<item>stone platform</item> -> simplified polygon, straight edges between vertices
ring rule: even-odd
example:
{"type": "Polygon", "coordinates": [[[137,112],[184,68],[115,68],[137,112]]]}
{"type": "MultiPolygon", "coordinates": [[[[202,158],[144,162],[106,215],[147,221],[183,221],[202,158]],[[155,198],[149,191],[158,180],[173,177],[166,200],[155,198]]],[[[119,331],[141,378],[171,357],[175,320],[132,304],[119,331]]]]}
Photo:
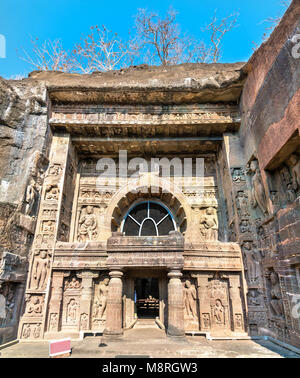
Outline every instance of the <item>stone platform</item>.
{"type": "MultiPolygon", "coordinates": [[[[72,341],[72,354],[70,358],[112,358],[126,356],[138,357],[139,356],[147,356],[153,358],[299,358],[300,355],[273,343],[269,341],[235,340],[217,340],[209,341],[202,337],[187,337],[185,341],[174,341],[166,336],[164,331],[152,328],[144,329],[133,329],[126,332],[122,340],[118,342],[107,341],[103,342],[101,337],[88,337],[81,341],[72,341]]],[[[4,349],[0,351],[1,355],[0,358],[34,358],[32,357],[43,358],[48,357],[49,343],[44,341],[39,341],[35,342],[21,342],[4,349]]]]}

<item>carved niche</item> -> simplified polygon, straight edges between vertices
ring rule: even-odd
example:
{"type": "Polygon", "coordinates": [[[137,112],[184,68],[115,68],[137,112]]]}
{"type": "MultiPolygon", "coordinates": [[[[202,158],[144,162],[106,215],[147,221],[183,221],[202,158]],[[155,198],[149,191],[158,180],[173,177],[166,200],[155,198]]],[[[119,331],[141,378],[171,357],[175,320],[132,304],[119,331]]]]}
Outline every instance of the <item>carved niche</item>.
{"type": "MultiPolygon", "coordinates": [[[[63,285],[63,303],[62,318],[61,323],[62,329],[77,329],[80,322],[80,301],[81,295],[82,281],[74,272],[70,275],[66,274],[63,285]]],[[[57,314],[53,313],[52,315],[53,329],[57,326],[58,318],[57,314]]],[[[51,323],[51,316],[50,321],[49,326],[51,323]]]]}
{"type": "Polygon", "coordinates": [[[208,287],[210,302],[211,314],[211,329],[217,331],[223,331],[230,328],[229,300],[228,293],[228,285],[226,281],[220,278],[216,275],[214,279],[209,282],[209,289],[208,287]]]}

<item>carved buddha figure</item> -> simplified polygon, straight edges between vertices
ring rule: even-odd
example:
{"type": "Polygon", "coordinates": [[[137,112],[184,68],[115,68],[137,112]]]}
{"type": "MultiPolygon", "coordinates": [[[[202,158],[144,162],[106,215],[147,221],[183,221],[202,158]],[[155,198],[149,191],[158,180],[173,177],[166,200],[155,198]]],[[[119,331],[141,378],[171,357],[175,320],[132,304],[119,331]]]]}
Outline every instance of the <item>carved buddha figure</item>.
{"type": "Polygon", "coordinates": [[[261,175],[258,165],[258,161],[256,160],[252,160],[250,164],[250,171],[254,173],[253,177],[252,178],[252,205],[254,208],[258,205],[264,215],[267,213],[266,201],[266,197],[261,175]]]}
{"type": "Polygon", "coordinates": [[[25,201],[26,205],[25,210],[25,215],[31,215],[32,210],[35,203],[37,192],[37,190],[35,182],[32,178],[26,190],[25,201]]]}
{"type": "Polygon", "coordinates": [[[196,290],[189,280],[186,280],[185,284],[184,285],[184,303],[186,312],[189,317],[190,315],[194,318],[197,318],[196,303],[196,290]]]}
{"type": "Polygon", "coordinates": [[[298,156],[294,154],[292,154],[290,158],[291,169],[292,175],[292,189],[296,191],[300,189],[300,160],[298,156]]]}
{"type": "Polygon", "coordinates": [[[215,320],[217,324],[224,324],[225,316],[224,312],[224,308],[222,304],[221,300],[217,299],[213,308],[213,313],[215,320]]]}
{"type": "Polygon", "coordinates": [[[68,305],[67,310],[67,321],[71,323],[76,322],[77,316],[77,307],[78,307],[76,302],[75,299],[71,299],[68,305]]]}
{"type": "Polygon", "coordinates": [[[46,281],[47,273],[49,266],[50,263],[46,251],[41,251],[39,255],[37,256],[36,256],[33,267],[33,276],[36,282],[36,289],[44,289],[46,281]]]}
{"type": "Polygon", "coordinates": [[[99,285],[99,287],[96,299],[96,306],[94,316],[95,317],[102,319],[106,311],[107,304],[107,300],[109,288],[108,286],[109,284],[109,278],[105,278],[99,285]]]}
{"type": "Polygon", "coordinates": [[[216,213],[215,214],[215,209],[211,207],[210,207],[206,209],[205,214],[200,220],[200,230],[202,235],[205,240],[210,241],[216,241],[218,238],[218,221],[216,213]]]}
{"type": "Polygon", "coordinates": [[[275,313],[276,316],[281,317],[284,315],[284,311],[283,306],[281,292],[279,283],[275,272],[271,272],[270,277],[271,285],[271,292],[270,290],[271,297],[270,304],[275,313]]]}
{"type": "Polygon", "coordinates": [[[87,206],[82,212],[81,216],[79,220],[79,230],[78,235],[79,241],[83,241],[82,242],[94,240],[94,239],[97,234],[97,218],[95,214],[94,215],[94,210],[93,206],[87,206]]]}

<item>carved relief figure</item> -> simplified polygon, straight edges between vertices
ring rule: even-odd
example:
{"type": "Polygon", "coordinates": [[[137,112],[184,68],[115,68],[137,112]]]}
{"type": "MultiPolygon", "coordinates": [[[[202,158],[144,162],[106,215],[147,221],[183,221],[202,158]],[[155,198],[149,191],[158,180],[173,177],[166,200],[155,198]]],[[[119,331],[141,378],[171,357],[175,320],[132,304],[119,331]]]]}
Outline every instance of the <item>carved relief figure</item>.
{"type": "Polygon", "coordinates": [[[203,324],[204,328],[209,329],[210,327],[210,318],[209,314],[203,314],[202,318],[203,320],[203,324]]]}
{"type": "Polygon", "coordinates": [[[41,324],[37,324],[34,329],[33,334],[34,338],[39,338],[41,333],[41,324]]]}
{"type": "Polygon", "coordinates": [[[248,198],[247,194],[242,191],[238,191],[238,192],[236,196],[236,204],[240,217],[249,217],[250,215],[248,209],[248,198]]]}
{"type": "Polygon", "coordinates": [[[216,241],[218,238],[218,220],[215,209],[211,207],[210,207],[206,209],[205,214],[200,220],[200,231],[205,241],[216,241]]]}
{"type": "Polygon", "coordinates": [[[106,310],[107,304],[107,300],[109,288],[109,278],[105,278],[102,282],[100,282],[98,290],[98,293],[96,293],[96,297],[94,314],[94,318],[98,318],[101,319],[104,317],[106,310]]]}
{"type": "Polygon", "coordinates": [[[87,206],[85,210],[83,208],[81,216],[79,220],[79,225],[78,240],[82,242],[89,241],[91,241],[95,239],[97,235],[97,218],[95,214],[94,215],[94,210],[93,206],[87,206]]]}
{"type": "Polygon", "coordinates": [[[68,323],[72,323],[76,322],[77,316],[77,310],[78,306],[76,301],[74,300],[76,299],[71,299],[67,307],[67,321],[68,323]]]}
{"type": "Polygon", "coordinates": [[[290,182],[287,186],[287,196],[288,202],[293,202],[296,198],[296,194],[294,189],[293,188],[293,184],[291,183],[290,182]]]}
{"type": "Polygon", "coordinates": [[[240,314],[235,314],[235,326],[238,328],[242,328],[242,315],[240,314]]]}
{"type": "Polygon", "coordinates": [[[88,326],[88,316],[85,312],[84,314],[81,314],[80,327],[81,329],[86,330],[87,330],[88,326]]]}
{"type": "Polygon", "coordinates": [[[263,214],[267,213],[266,201],[266,197],[264,187],[262,181],[262,179],[257,160],[252,160],[250,164],[250,166],[249,171],[253,173],[252,182],[252,206],[254,209],[258,205],[263,214]]]}
{"type": "Polygon", "coordinates": [[[57,186],[58,185],[48,185],[46,189],[45,199],[48,200],[58,200],[59,196],[59,190],[57,186]]]}
{"type": "Polygon", "coordinates": [[[197,318],[196,301],[197,297],[196,294],[196,290],[189,280],[186,280],[185,284],[184,285],[184,303],[187,316],[191,316],[196,319],[197,318]]]}
{"type": "Polygon", "coordinates": [[[29,301],[27,309],[27,313],[31,315],[37,315],[42,313],[43,303],[40,299],[39,297],[31,297],[29,300],[29,301]]]}
{"type": "Polygon", "coordinates": [[[217,299],[214,306],[213,307],[213,315],[216,323],[219,324],[224,324],[225,322],[225,314],[224,307],[222,304],[221,300],[217,299]]]}
{"type": "Polygon", "coordinates": [[[79,289],[81,287],[81,283],[75,278],[77,277],[72,277],[71,281],[66,281],[65,284],[65,290],[68,289],[79,289]]]}
{"type": "Polygon", "coordinates": [[[35,289],[44,289],[45,287],[48,269],[50,266],[50,261],[48,257],[47,256],[47,251],[40,251],[39,255],[36,256],[34,260],[33,269],[33,277],[35,281],[36,284],[35,289]]]}
{"type": "Polygon", "coordinates": [[[292,188],[296,191],[300,189],[300,160],[298,155],[292,154],[290,157],[289,162],[290,162],[292,177],[292,188]]]}
{"type": "Polygon", "coordinates": [[[259,271],[258,262],[256,261],[256,257],[255,252],[252,247],[252,243],[250,242],[245,242],[243,246],[243,249],[246,262],[248,277],[250,283],[252,283],[256,282],[259,276],[259,271]]]}
{"type": "Polygon", "coordinates": [[[259,292],[258,292],[255,290],[250,290],[248,294],[248,301],[249,305],[256,306],[260,306],[262,304],[259,296],[259,292]]]}
{"type": "Polygon", "coordinates": [[[32,178],[26,190],[25,201],[26,205],[25,206],[25,215],[31,215],[32,210],[34,206],[37,194],[38,193],[36,185],[34,180],[32,178]]]}
{"type": "Polygon", "coordinates": [[[56,330],[58,325],[58,314],[56,313],[52,313],[50,316],[50,323],[49,327],[50,331],[52,330],[56,330]]]}
{"type": "Polygon", "coordinates": [[[275,272],[271,272],[270,276],[271,288],[270,293],[271,297],[270,304],[276,316],[280,317],[284,317],[284,312],[282,298],[281,291],[277,275],[275,272]]]}
{"type": "Polygon", "coordinates": [[[22,337],[26,339],[30,337],[31,331],[31,326],[30,324],[26,324],[23,326],[23,330],[22,337]]]}

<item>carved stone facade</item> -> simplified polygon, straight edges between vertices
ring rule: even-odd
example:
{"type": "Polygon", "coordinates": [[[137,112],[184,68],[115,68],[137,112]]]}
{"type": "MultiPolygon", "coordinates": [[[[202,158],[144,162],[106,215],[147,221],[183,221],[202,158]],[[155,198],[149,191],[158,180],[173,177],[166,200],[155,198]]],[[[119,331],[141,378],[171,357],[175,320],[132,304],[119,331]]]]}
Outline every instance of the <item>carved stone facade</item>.
{"type": "MultiPolygon", "coordinates": [[[[220,76],[212,66],[187,65],[184,72],[169,66],[163,74],[158,67],[143,68],[142,76],[136,69],[113,73],[86,75],[84,86],[77,76],[52,73],[33,73],[31,78],[24,80],[24,96],[29,96],[28,88],[32,86],[39,95],[30,100],[30,109],[24,105],[20,87],[6,89],[10,99],[1,115],[4,123],[17,128],[30,118],[32,128],[40,123],[41,141],[27,148],[20,146],[27,167],[22,178],[18,167],[13,175],[7,165],[1,172],[1,192],[4,199],[0,204],[1,249],[0,282],[0,331],[1,343],[14,337],[18,325],[18,337],[23,340],[43,340],[69,335],[75,338],[88,333],[101,334],[108,338],[120,337],[147,315],[171,337],[183,337],[188,333],[230,338],[268,335],[299,346],[299,262],[300,176],[299,127],[293,117],[298,112],[296,86],[291,87],[292,79],[284,83],[291,93],[290,102],[284,96],[285,109],[264,103],[263,98],[275,102],[269,76],[278,77],[278,64],[263,72],[259,50],[248,65],[220,65],[220,76]],[[209,71],[218,85],[207,88],[204,84],[209,71]],[[148,83],[155,75],[159,75],[157,86],[148,83]],[[169,170],[163,170],[162,163],[164,159],[170,162],[169,170]],[[198,166],[202,167],[201,181],[196,180],[198,166]],[[26,114],[20,113],[18,103],[23,103],[26,114]],[[183,75],[195,77],[189,85],[183,75]],[[10,120],[6,118],[9,111],[17,112],[10,120]],[[192,169],[186,173],[183,169],[188,163],[192,169]],[[183,170],[175,171],[175,160],[183,170]],[[256,83],[258,76],[264,82],[256,83]]],[[[296,25],[294,1],[291,9],[275,32],[296,25]]],[[[288,60],[285,48],[271,40],[267,43],[275,43],[273,62],[279,57],[288,60]]],[[[290,65],[295,72],[290,76],[298,77],[299,66],[290,65]]]]}

